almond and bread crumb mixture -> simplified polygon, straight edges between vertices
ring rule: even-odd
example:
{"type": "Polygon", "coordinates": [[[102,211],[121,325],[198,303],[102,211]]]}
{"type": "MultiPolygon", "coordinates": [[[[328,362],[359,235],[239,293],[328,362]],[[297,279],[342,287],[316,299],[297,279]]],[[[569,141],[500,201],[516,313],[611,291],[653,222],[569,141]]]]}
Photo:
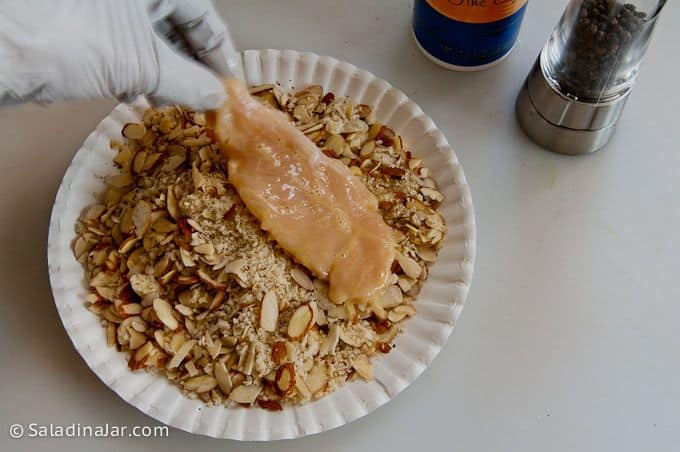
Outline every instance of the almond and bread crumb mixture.
{"type": "Polygon", "coordinates": [[[109,344],[126,353],[130,370],[143,369],[160,374],[179,385],[188,397],[197,397],[209,404],[237,404],[279,411],[284,403],[300,403],[317,398],[354,379],[372,380],[373,372],[370,356],[389,352],[402,322],[416,314],[414,299],[427,275],[427,265],[435,260],[447,228],[437,209],[443,198],[427,168],[407,151],[401,138],[388,127],[373,120],[370,107],[339,98],[315,85],[291,95],[273,84],[251,88],[251,93],[263,102],[289,114],[291,121],[327,155],[345,163],[378,199],[385,222],[392,227],[397,248],[389,286],[375,305],[335,304],[328,299],[328,285],[294,262],[262,229],[228,182],[225,162],[202,115],[174,107],[146,110],[142,123],[129,123],[123,128],[124,142],[112,142],[113,160],[121,171],[107,179],[107,188],[99,203],[85,209],[76,227],[77,237],[73,244],[74,255],[83,264],[91,290],[87,298],[88,308],[102,319],[109,344]]]}

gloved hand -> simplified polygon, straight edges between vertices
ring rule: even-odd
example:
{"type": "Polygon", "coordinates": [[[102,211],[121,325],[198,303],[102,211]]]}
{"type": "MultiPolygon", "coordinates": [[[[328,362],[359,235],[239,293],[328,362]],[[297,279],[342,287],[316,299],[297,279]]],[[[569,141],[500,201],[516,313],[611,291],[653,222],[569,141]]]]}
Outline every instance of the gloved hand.
{"type": "Polygon", "coordinates": [[[228,60],[235,52],[226,27],[207,0],[0,0],[0,104],[16,103],[28,101],[46,102],[110,96],[127,102],[140,94],[145,94],[156,104],[176,103],[199,111],[219,107],[225,100],[224,88],[217,77],[229,75],[228,60]],[[177,48],[200,58],[218,70],[219,75],[186,55],[179,54],[177,48]]]}

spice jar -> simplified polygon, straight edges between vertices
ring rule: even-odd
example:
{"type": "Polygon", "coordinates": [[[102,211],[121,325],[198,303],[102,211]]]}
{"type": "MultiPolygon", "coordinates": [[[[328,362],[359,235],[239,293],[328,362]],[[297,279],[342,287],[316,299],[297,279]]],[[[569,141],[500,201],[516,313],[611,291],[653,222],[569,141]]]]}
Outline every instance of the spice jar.
{"type": "Polygon", "coordinates": [[[665,4],[666,0],[647,0],[622,2],[613,0],[571,0],[558,24],[542,50],[517,99],[516,109],[519,122],[526,133],[537,143],[550,150],[567,154],[581,154],[596,151],[606,144],[611,137],[638,72],[660,12],[665,4]]]}

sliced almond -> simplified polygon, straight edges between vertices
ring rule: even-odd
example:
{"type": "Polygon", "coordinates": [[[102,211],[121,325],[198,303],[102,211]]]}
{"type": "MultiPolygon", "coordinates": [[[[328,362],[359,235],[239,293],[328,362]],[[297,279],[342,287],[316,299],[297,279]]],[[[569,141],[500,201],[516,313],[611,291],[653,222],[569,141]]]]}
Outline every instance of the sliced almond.
{"type": "Polygon", "coordinates": [[[173,312],[174,311],[171,305],[166,301],[160,298],[156,298],[153,302],[153,307],[155,312],[159,319],[165,326],[171,330],[175,330],[178,328],[179,324],[176,318],[174,317],[173,312]]]}
{"type": "Polygon", "coordinates": [[[135,228],[135,232],[138,238],[142,238],[147,231],[151,223],[151,219],[152,207],[150,203],[144,200],[140,200],[135,206],[132,212],[132,220],[135,228]]]}
{"type": "Polygon", "coordinates": [[[178,201],[175,195],[174,186],[170,185],[167,189],[166,194],[166,206],[169,214],[174,220],[178,220],[181,216],[178,201]]]}
{"type": "Polygon", "coordinates": [[[116,296],[116,289],[112,287],[95,287],[95,290],[98,295],[102,298],[109,301],[113,301],[116,296]]]}
{"type": "Polygon", "coordinates": [[[127,146],[119,151],[117,155],[113,159],[113,161],[122,168],[129,169],[130,165],[133,160],[135,153],[136,152],[127,146]]]}
{"type": "Polygon", "coordinates": [[[268,291],[264,296],[261,303],[260,312],[260,327],[266,331],[272,332],[276,331],[278,320],[279,311],[278,304],[278,300],[274,291],[268,291]]]}
{"type": "Polygon", "coordinates": [[[135,274],[130,277],[130,284],[132,288],[139,296],[143,297],[150,294],[157,293],[160,291],[160,286],[152,275],[135,274]]]}
{"type": "Polygon", "coordinates": [[[275,386],[277,391],[281,396],[285,396],[291,393],[295,386],[296,377],[295,376],[295,371],[294,367],[292,363],[284,364],[277,370],[275,380],[275,386]]]}
{"type": "Polygon", "coordinates": [[[444,198],[442,194],[436,190],[432,188],[426,187],[422,187],[420,190],[421,194],[427,199],[429,199],[435,202],[442,202],[444,198]]]}
{"type": "Polygon", "coordinates": [[[220,389],[225,395],[229,395],[232,389],[232,383],[230,375],[227,370],[224,362],[216,362],[213,369],[214,376],[220,389]]]}
{"type": "Polygon", "coordinates": [[[139,151],[135,156],[132,165],[132,169],[134,173],[139,174],[143,171],[144,164],[148,154],[146,151],[139,151]]]}
{"type": "Polygon", "coordinates": [[[339,332],[339,338],[345,343],[353,347],[360,347],[361,343],[351,336],[346,329],[338,326],[339,332]]]}
{"type": "Polygon", "coordinates": [[[90,286],[95,287],[93,288],[100,287],[113,287],[117,286],[119,280],[118,275],[102,271],[96,274],[90,281],[90,286]]]}
{"type": "Polygon", "coordinates": [[[310,390],[303,379],[301,378],[297,378],[295,384],[295,388],[300,396],[303,400],[309,400],[312,396],[312,394],[310,390]]]}
{"type": "Polygon", "coordinates": [[[364,380],[369,381],[373,380],[373,367],[369,360],[368,355],[362,354],[353,359],[351,363],[352,366],[356,371],[364,380]]]}
{"type": "Polygon", "coordinates": [[[304,271],[297,267],[293,267],[290,272],[291,276],[295,282],[303,288],[310,291],[314,290],[314,286],[313,282],[309,277],[304,271]]]}
{"type": "Polygon", "coordinates": [[[394,311],[390,311],[387,317],[390,322],[397,323],[404,319],[406,315],[407,314],[394,311]]]}
{"type": "Polygon", "coordinates": [[[272,357],[271,355],[272,360],[276,365],[280,365],[286,360],[287,354],[287,348],[285,343],[281,341],[276,341],[272,346],[272,357]]]}
{"type": "Polygon", "coordinates": [[[117,175],[111,176],[106,182],[111,186],[117,188],[122,188],[127,187],[133,183],[134,179],[129,172],[124,172],[117,175]]]}
{"type": "Polygon", "coordinates": [[[133,329],[128,329],[129,337],[129,346],[130,350],[135,350],[139,348],[147,342],[147,336],[133,329]]]}
{"type": "Polygon", "coordinates": [[[430,247],[426,248],[427,247],[421,247],[416,250],[417,255],[422,259],[427,262],[433,262],[436,260],[437,256],[437,251],[434,249],[430,247]]]}
{"type": "Polygon", "coordinates": [[[239,360],[238,367],[239,371],[246,375],[251,375],[252,373],[256,351],[254,345],[249,345],[241,355],[239,360]]]}
{"type": "Polygon", "coordinates": [[[196,274],[202,281],[214,289],[223,290],[227,288],[227,285],[219,282],[214,279],[203,270],[198,270],[196,274]]]}
{"type": "Polygon", "coordinates": [[[416,279],[421,275],[422,271],[420,264],[412,258],[403,254],[399,253],[397,256],[397,261],[399,265],[403,271],[409,278],[416,279]]]}
{"type": "Polygon", "coordinates": [[[126,303],[121,305],[119,311],[126,315],[138,315],[140,314],[142,310],[142,306],[138,303],[126,303]]]}
{"type": "Polygon", "coordinates": [[[153,153],[148,155],[145,160],[142,169],[142,171],[148,171],[154,167],[156,165],[163,155],[162,153],[153,153]]]}
{"type": "Polygon", "coordinates": [[[178,350],[167,364],[167,369],[172,369],[178,367],[181,363],[187,356],[193,347],[197,342],[194,340],[190,340],[183,343],[178,350]]]}
{"type": "Polygon", "coordinates": [[[189,379],[184,382],[184,386],[186,390],[191,391],[198,393],[201,393],[209,391],[217,386],[217,381],[214,377],[207,375],[203,375],[195,377],[189,379]]]}
{"type": "Polygon", "coordinates": [[[180,256],[182,263],[185,267],[194,267],[196,264],[191,252],[183,248],[180,248],[180,256]]]}
{"type": "Polygon", "coordinates": [[[327,367],[324,362],[320,362],[313,366],[305,379],[306,384],[312,394],[316,394],[326,389],[329,379],[327,367]]]}
{"type": "Polygon", "coordinates": [[[400,305],[403,301],[403,293],[399,287],[395,285],[391,285],[384,288],[378,297],[377,302],[382,308],[389,308],[400,305]]]}
{"type": "Polygon", "coordinates": [[[145,136],[146,132],[146,128],[144,124],[138,123],[128,123],[124,125],[122,131],[122,135],[128,139],[137,140],[141,140],[145,136]]]}
{"type": "Polygon", "coordinates": [[[252,404],[257,398],[261,391],[261,387],[256,385],[239,385],[231,390],[229,394],[229,399],[237,403],[242,404],[252,404]]]}
{"type": "Polygon", "coordinates": [[[340,335],[340,331],[338,325],[332,325],[329,329],[327,336],[323,340],[320,346],[319,356],[323,357],[330,354],[330,355],[335,354],[335,350],[339,341],[340,335]]]}
{"type": "Polygon", "coordinates": [[[302,338],[311,327],[314,322],[314,314],[313,309],[309,303],[301,306],[296,309],[290,319],[287,329],[287,334],[291,339],[298,340],[302,338]]]}
{"type": "Polygon", "coordinates": [[[403,304],[399,306],[398,306],[393,309],[393,312],[396,312],[410,317],[415,315],[416,314],[416,310],[415,309],[412,305],[408,304],[403,304]]]}

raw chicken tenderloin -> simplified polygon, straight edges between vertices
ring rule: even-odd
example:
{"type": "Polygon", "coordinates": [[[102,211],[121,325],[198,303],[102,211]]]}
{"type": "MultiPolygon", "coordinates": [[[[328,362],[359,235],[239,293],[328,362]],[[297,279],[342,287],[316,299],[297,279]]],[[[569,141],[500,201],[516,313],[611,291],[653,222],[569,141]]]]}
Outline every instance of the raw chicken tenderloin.
{"type": "Polygon", "coordinates": [[[279,245],[313,273],[329,282],[329,297],[334,303],[372,301],[386,284],[394,257],[394,245],[390,229],[380,215],[376,198],[354,174],[342,163],[326,156],[303,134],[295,128],[284,114],[264,105],[250,96],[242,81],[230,80],[224,82],[230,101],[208,118],[220,147],[228,160],[228,178],[248,208],[279,245]]]}

